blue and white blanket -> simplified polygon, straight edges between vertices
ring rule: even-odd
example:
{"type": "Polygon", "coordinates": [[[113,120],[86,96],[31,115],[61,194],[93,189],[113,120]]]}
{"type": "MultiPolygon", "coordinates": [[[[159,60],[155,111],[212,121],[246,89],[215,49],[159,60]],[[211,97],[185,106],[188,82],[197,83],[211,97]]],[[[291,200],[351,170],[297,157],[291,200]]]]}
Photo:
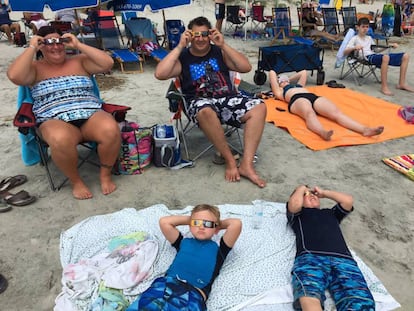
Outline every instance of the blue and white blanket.
{"type": "MultiPolygon", "coordinates": [[[[240,218],[243,223],[242,232],[234,248],[227,258],[219,275],[213,285],[212,291],[207,304],[208,310],[212,311],[219,310],[254,310],[291,311],[293,298],[290,283],[290,271],[293,264],[295,253],[295,240],[293,232],[288,226],[285,211],[285,204],[257,200],[251,205],[224,204],[219,206],[223,218],[232,217],[240,218]],[[264,213],[263,222],[259,229],[253,229],[252,218],[255,203],[263,206],[264,213]]],[[[155,261],[151,276],[135,287],[124,292],[131,301],[148,287],[156,277],[164,274],[175,256],[175,251],[165,239],[159,229],[158,221],[161,216],[176,214],[190,214],[191,206],[181,210],[169,210],[166,205],[158,204],[147,208],[139,210],[128,208],[110,214],[94,216],[86,219],[61,234],[60,253],[61,262],[63,267],[70,263],[75,263],[84,258],[89,258],[104,251],[111,238],[137,231],[144,231],[152,235],[159,244],[159,252],[155,261]]],[[[365,277],[376,302],[376,310],[380,311],[393,310],[400,307],[399,303],[391,296],[380,281],[358,256],[353,254],[365,277]]],[[[325,310],[335,310],[332,299],[328,298],[325,304],[325,310]]],[[[179,229],[184,233],[188,232],[188,226],[179,229]]]]}

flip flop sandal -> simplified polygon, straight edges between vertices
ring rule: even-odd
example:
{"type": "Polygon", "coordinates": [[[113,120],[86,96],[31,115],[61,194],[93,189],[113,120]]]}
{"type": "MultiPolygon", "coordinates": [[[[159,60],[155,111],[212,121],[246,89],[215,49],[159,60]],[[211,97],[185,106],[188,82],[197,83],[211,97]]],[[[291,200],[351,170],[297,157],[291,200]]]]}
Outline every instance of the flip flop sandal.
{"type": "Polygon", "coordinates": [[[7,191],[12,189],[13,188],[23,184],[26,182],[27,182],[27,177],[24,175],[14,175],[16,176],[11,176],[4,179],[0,182],[0,193],[7,192],[7,191]]]}
{"type": "Polygon", "coordinates": [[[6,203],[3,199],[1,200],[0,201],[0,213],[7,212],[11,210],[12,208],[13,207],[6,203]]]}
{"type": "Polygon", "coordinates": [[[344,88],[346,87],[342,84],[337,83],[336,80],[332,80],[326,83],[328,87],[335,88],[344,88]]]}
{"type": "MultiPolygon", "coordinates": [[[[225,160],[224,159],[219,152],[216,152],[212,161],[214,164],[219,165],[223,165],[225,164],[225,160]]],[[[240,159],[240,155],[238,153],[234,153],[236,154],[233,154],[235,160],[238,161],[240,159]]]]}
{"type": "Polygon", "coordinates": [[[6,290],[8,286],[8,282],[6,278],[2,275],[0,273],[0,293],[2,293],[6,290]]]}
{"type": "Polygon", "coordinates": [[[0,193],[4,201],[8,204],[16,206],[24,206],[33,203],[36,199],[36,197],[30,195],[27,191],[23,190],[22,190],[14,194],[7,192],[0,193]]]}

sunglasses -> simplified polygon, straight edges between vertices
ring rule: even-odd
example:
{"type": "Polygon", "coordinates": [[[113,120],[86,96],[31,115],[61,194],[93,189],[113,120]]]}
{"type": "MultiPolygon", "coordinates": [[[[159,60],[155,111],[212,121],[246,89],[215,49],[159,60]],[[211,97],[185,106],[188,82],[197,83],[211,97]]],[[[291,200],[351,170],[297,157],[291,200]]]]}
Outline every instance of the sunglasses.
{"type": "Polygon", "coordinates": [[[195,37],[208,37],[210,35],[210,31],[200,31],[198,32],[192,32],[192,36],[195,37]]]}
{"type": "Polygon", "coordinates": [[[48,38],[43,40],[43,44],[46,45],[61,44],[69,42],[70,39],[68,38],[48,38]]]}
{"type": "Polygon", "coordinates": [[[205,228],[213,228],[217,227],[217,224],[215,222],[206,220],[191,219],[190,225],[194,227],[201,227],[203,226],[205,228]]]}

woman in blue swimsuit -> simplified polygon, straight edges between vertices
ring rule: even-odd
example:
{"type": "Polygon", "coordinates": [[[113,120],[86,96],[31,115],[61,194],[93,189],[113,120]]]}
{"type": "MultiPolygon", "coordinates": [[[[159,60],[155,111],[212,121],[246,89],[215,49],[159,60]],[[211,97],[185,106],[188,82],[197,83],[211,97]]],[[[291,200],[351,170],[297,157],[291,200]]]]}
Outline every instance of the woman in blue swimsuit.
{"type": "Polygon", "coordinates": [[[359,133],[364,136],[373,136],[383,133],[384,126],[372,127],[368,127],[359,123],[342,113],[336,106],[336,105],[327,98],[315,95],[305,88],[307,77],[307,71],[303,70],[294,74],[290,77],[283,75],[277,76],[276,72],[272,70],[269,73],[269,78],[272,91],[275,98],[287,102],[289,112],[297,115],[305,120],[307,128],[320,136],[325,140],[330,140],[333,134],[333,130],[325,130],[317,117],[317,114],[336,122],[344,127],[359,133]],[[292,80],[297,83],[291,83],[292,80]]]}
{"type": "Polygon", "coordinates": [[[100,173],[101,190],[103,194],[108,194],[114,191],[116,187],[111,178],[111,170],[117,158],[120,148],[120,132],[118,124],[112,116],[101,109],[101,102],[94,92],[94,86],[90,77],[94,74],[108,71],[112,68],[113,62],[112,58],[105,52],[82,43],[73,35],[69,33],[62,34],[51,26],[46,26],[39,29],[38,33],[31,38],[29,46],[16,59],[10,66],[7,73],[10,80],[17,85],[29,86],[33,100],[33,109],[41,136],[46,141],[50,148],[53,161],[71,182],[73,196],[78,199],[87,199],[92,197],[92,193],[81,179],[77,168],[78,158],[77,145],[84,141],[93,141],[98,143],[98,152],[101,164],[100,173]],[[68,58],[66,57],[65,47],[81,51],[78,55],[68,58]],[[41,51],[43,58],[35,60],[37,51],[41,51]]]}

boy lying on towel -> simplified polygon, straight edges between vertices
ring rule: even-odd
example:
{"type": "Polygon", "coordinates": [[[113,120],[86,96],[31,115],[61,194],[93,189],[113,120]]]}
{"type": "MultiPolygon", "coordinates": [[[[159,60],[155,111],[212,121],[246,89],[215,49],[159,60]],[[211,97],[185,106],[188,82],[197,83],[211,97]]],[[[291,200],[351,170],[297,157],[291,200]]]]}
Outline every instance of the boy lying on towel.
{"type": "Polygon", "coordinates": [[[242,225],[239,219],[232,218],[220,220],[220,212],[217,207],[205,204],[201,204],[194,207],[190,216],[175,215],[162,217],[159,222],[161,230],[165,237],[177,251],[176,256],[165,275],[154,280],[150,286],[126,311],[145,310],[151,310],[155,311],[164,310],[206,310],[206,301],[210,293],[213,282],[219,273],[225,259],[239,237],[242,225]],[[181,232],[176,227],[181,225],[189,225],[192,236],[184,238],[181,232]],[[226,230],[218,244],[210,239],[221,230],[226,230]]]}
{"type": "Polygon", "coordinates": [[[312,189],[304,185],[297,187],[289,199],[287,206],[287,213],[288,221],[296,236],[296,256],[292,270],[292,283],[294,298],[294,310],[323,310],[325,295],[325,290],[329,290],[338,311],[355,310],[362,310],[371,311],[375,310],[375,302],[362,273],[352,256],[343,237],[339,224],[353,209],[353,199],[351,195],[318,187],[312,189]],[[320,198],[327,198],[337,202],[332,209],[320,209],[320,198]]]}

